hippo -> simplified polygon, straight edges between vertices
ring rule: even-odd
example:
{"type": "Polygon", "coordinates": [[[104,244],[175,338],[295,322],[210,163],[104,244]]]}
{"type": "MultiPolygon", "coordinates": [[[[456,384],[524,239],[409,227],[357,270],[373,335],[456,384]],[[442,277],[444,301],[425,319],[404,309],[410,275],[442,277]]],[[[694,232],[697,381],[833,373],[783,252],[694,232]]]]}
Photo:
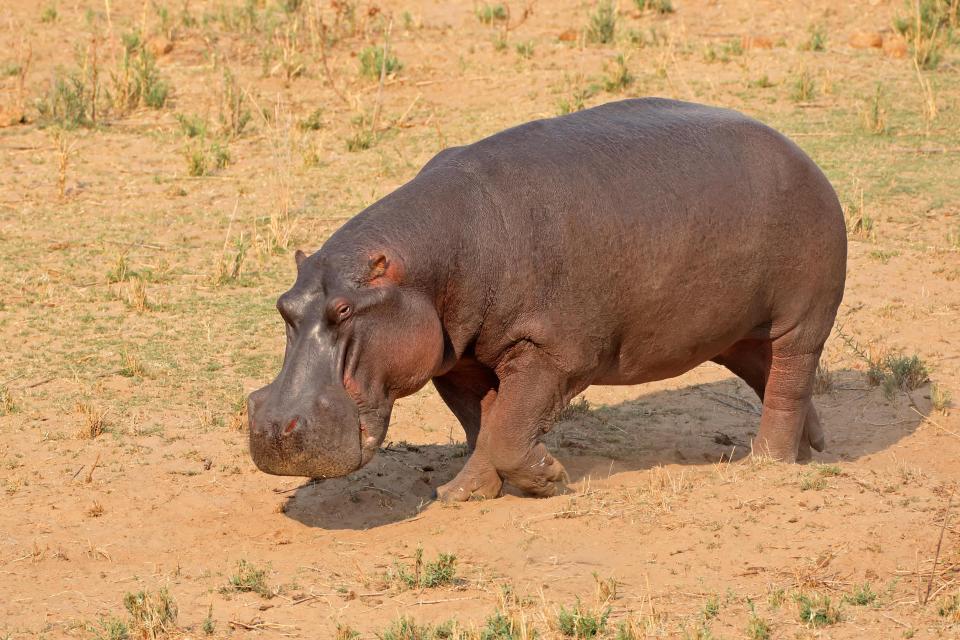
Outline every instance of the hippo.
{"type": "Polygon", "coordinates": [[[811,398],[816,369],[845,288],[846,234],[842,208],[826,176],[798,146],[768,126],[732,110],[658,98],[617,101],[567,115],[521,124],[471,144],[442,150],[411,180],[346,222],[312,256],[296,251],[296,283],[276,301],[287,332],[283,365],[274,382],[248,396],[249,446],[256,467],[271,474],[327,478],[347,475],[368,463],[385,439],[394,401],[431,383],[463,427],[470,456],[457,475],[435,491],[440,499],[455,501],[499,496],[505,482],[531,496],[550,496],[562,489],[567,474],[541,441],[568,402],[591,385],[633,385],[677,376],[707,361],[719,363],[744,380],[762,400],[762,415],[752,451],[785,462],[805,461],[824,447],[823,431],[811,398]]]}

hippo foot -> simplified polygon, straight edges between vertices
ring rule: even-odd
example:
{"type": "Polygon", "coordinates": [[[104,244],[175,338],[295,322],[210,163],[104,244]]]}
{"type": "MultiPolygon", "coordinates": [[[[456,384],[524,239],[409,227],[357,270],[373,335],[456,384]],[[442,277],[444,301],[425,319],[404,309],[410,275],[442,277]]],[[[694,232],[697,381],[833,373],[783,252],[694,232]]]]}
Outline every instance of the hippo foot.
{"type": "Polygon", "coordinates": [[[569,477],[562,464],[553,457],[542,443],[538,443],[526,458],[526,463],[511,471],[504,473],[504,479],[509,483],[527,494],[538,497],[550,497],[566,491],[565,483],[569,481],[569,477]]]}
{"type": "Polygon", "coordinates": [[[468,463],[454,479],[436,488],[436,498],[444,502],[463,502],[471,500],[496,498],[500,495],[503,483],[500,477],[492,467],[485,467],[481,469],[475,469],[468,463]]]}

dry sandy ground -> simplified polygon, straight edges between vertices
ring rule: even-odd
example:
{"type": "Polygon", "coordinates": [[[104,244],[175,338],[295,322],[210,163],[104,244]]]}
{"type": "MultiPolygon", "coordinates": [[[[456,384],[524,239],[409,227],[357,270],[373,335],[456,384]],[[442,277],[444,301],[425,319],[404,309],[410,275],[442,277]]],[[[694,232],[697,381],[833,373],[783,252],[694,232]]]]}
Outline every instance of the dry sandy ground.
{"type": "MultiPolygon", "coordinates": [[[[584,42],[594,3],[537,2],[531,15],[506,33],[479,22],[473,3],[386,2],[374,16],[360,3],[356,26],[327,48],[328,76],[309,29],[226,27],[222,9],[244,3],[34,2],[7,0],[0,8],[0,108],[23,110],[27,123],[0,130],[0,527],[0,638],[107,638],[110,620],[129,621],[124,594],[166,589],[180,611],[170,637],[203,637],[207,618],[214,637],[334,638],[339,624],[373,639],[406,614],[425,624],[454,619],[477,631],[497,609],[538,629],[540,638],[558,637],[559,607],[610,610],[605,638],[631,620],[637,637],[742,638],[946,638],[960,635],[960,496],[960,421],[943,396],[960,397],[960,137],[960,57],[948,44],[938,69],[918,72],[911,60],[848,46],[852,32],[884,32],[907,7],[897,2],[678,2],[672,15],[641,14],[622,1],[614,43],[584,42]],[[570,493],[543,501],[515,497],[453,506],[431,503],[430,493],[463,465],[463,434],[431,386],[398,404],[385,448],[367,468],[349,478],[315,484],[258,473],[248,458],[238,401],[277,372],[284,338],[272,303],[293,279],[292,247],[316,248],[343,220],[408,179],[436,151],[557,110],[592,83],[600,87],[582,94],[587,106],[625,96],[662,95],[728,105],[762,118],[791,135],[824,167],[854,218],[862,210],[874,222],[872,232],[851,233],[848,286],[837,324],[875,360],[888,352],[919,353],[934,384],[886,393],[866,380],[867,363],[837,334],[823,356],[833,380],[816,399],[829,439],[818,465],[782,466],[745,457],[758,423],[755,396],[723,368],[707,364],[677,379],[635,388],[591,387],[581,408],[556,426],[547,441],[571,474],[570,493]],[[105,87],[119,59],[119,35],[139,26],[154,39],[164,28],[158,6],[174,17],[170,52],[159,42],[158,70],[172,88],[165,108],[103,113],[100,124],[64,132],[61,147],[33,104],[49,92],[53,76],[76,68],[95,33],[105,87]],[[220,136],[232,160],[203,177],[190,177],[188,158],[199,143],[186,137],[174,114],[196,115],[215,130],[225,101],[222,69],[230,67],[252,119],[238,137],[220,136]],[[439,587],[410,589],[391,576],[423,547],[425,560],[455,553],[457,580],[439,587]],[[359,51],[381,45],[386,15],[394,17],[390,46],[404,66],[383,83],[357,74],[359,51]],[[223,590],[242,560],[266,570],[264,594],[223,590]],[[827,596],[841,617],[819,628],[801,619],[797,598],[827,596]],[[380,94],[380,127],[372,148],[350,152],[345,141],[365,131],[380,94]],[[620,52],[635,79],[625,87],[604,88],[620,52]],[[232,265],[239,245],[246,247],[237,279],[215,279],[221,257],[232,265]],[[805,50],[813,28],[827,34],[826,51],[805,50]],[[809,97],[794,95],[805,72],[817,88],[809,97]],[[886,120],[883,133],[871,131],[874,105],[886,120]],[[743,37],[767,40],[773,48],[737,46],[743,37]],[[21,94],[14,65],[24,64],[31,51],[21,94]],[[317,128],[298,125],[319,108],[317,128]]],[[[335,20],[332,7],[306,2],[299,15],[335,20]]],[[[253,2],[254,14],[286,17],[253,2]]]]}

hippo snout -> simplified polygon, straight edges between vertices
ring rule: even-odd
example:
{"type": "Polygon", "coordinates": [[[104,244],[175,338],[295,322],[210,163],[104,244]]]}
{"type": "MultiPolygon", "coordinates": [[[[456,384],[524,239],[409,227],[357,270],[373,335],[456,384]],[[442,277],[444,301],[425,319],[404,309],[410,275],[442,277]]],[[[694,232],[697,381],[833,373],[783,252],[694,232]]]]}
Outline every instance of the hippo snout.
{"type": "Polygon", "coordinates": [[[269,385],[250,394],[248,401],[250,455],[259,469],[269,474],[314,477],[334,477],[346,475],[362,466],[361,434],[357,407],[342,389],[324,388],[310,398],[290,397],[269,385]]]}

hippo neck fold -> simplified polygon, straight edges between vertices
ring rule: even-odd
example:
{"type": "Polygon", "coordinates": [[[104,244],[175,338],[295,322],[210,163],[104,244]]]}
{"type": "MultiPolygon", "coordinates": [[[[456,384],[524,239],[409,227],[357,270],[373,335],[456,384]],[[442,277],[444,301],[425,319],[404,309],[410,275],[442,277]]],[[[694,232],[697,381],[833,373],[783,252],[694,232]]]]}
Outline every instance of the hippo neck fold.
{"type": "Polygon", "coordinates": [[[483,197],[471,175],[457,168],[435,167],[423,171],[405,185],[366,208],[331,236],[321,249],[324,259],[344,269],[356,269],[358,273],[365,268],[369,257],[383,251],[401,260],[403,273],[399,285],[403,288],[420,292],[431,300],[443,326],[450,358],[459,358],[475,337],[482,323],[484,298],[476,295],[480,288],[472,285],[475,274],[484,269],[475,238],[483,229],[476,228],[483,218],[474,214],[483,197]],[[449,316],[454,307],[456,317],[449,316]]]}

